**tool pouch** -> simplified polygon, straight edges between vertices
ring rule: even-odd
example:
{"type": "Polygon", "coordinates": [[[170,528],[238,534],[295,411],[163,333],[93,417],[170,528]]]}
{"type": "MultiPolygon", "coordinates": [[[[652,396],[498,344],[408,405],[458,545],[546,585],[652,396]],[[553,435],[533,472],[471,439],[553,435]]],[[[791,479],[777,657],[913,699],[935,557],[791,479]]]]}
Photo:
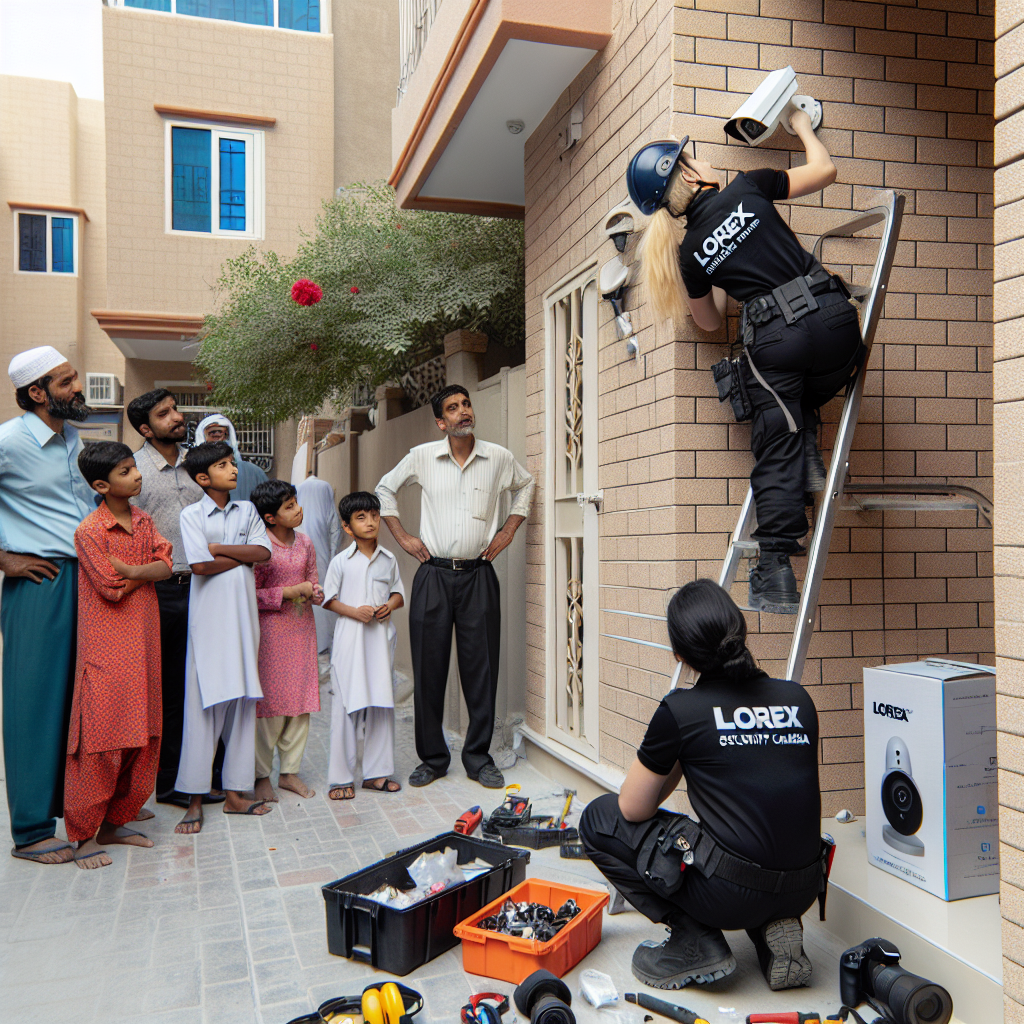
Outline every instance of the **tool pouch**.
{"type": "Polygon", "coordinates": [[[694,864],[695,850],[702,834],[700,824],[685,815],[666,814],[660,815],[640,846],[637,857],[637,870],[650,888],[663,897],[669,897],[675,894],[682,885],[684,869],[694,864]]]}
{"type": "Polygon", "coordinates": [[[720,404],[729,401],[737,423],[750,420],[753,415],[753,406],[747,389],[742,362],[746,357],[742,354],[735,358],[723,359],[713,365],[711,371],[718,391],[720,404]]]}

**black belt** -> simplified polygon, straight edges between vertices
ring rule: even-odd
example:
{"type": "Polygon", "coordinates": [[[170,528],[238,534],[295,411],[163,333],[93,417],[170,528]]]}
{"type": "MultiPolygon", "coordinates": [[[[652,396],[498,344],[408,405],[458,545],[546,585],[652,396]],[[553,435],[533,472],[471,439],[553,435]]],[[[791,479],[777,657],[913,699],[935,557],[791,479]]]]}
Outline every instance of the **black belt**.
{"type": "Polygon", "coordinates": [[[444,558],[432,557],[428,560],[428,564],[433,566],[458,571],[462,571],[475,569],[483,565],[488,564],[488,560],[480,557],[474,559],[464,558],[444,558]]]}
{"type": "Polygon", "coordinates": [[[762,325],[780,316],[784,317],[787,325],[794,323],[820,307],[815,297],[833,291],[839,291],[848,299],[849,293],[842,279],[820,267],[810,274],[796,278],[774,289],[769,293],[752,298],[743,304],[742,312],[741,335],[745,344],[749,345],[751,339],[745,337],[744,326],[762,325]]]}
{"type": "Polygon", "coordinates": [[[165,580],[161,582],[172,584],[183,585],[189,585],[191,580],[192,574],[190,571],[185,571],[181,572],[174,572],[165,580]]]}

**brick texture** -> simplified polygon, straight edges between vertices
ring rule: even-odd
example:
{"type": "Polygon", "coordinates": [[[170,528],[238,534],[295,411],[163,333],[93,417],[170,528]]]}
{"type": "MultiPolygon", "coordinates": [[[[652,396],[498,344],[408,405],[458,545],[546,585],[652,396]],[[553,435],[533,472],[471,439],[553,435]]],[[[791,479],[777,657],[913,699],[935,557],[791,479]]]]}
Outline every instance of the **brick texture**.
{"type": "Polygon", "coordinates": [[[1003,883],[1000,903],[1003,919],[1006,1021],[1024,1020],[1024,985],[1021,981],[1024,958],[1024,877],[1019,870],[1024,844],[1024,663],[1024,518],[1019,511],[1024,469],[1019,448],[1024,424],[1024,378],[1021,373],[1021,333],[1024,311],[1019,297],[1024,269],[1024,225],[1020,218],[1020,201],[1024,193],[1024,150],[1019,109],[1024,103],[1024,77],[1017,69],[1022,62],[1020,44],[1024,4],[1010,3],[1000,6],[995,47],[996,74],[995,107],[997,121],[995,133],[994,300],[995,345],[993,370],[994,422],[993,483],[999,508],[994,535],[995,632],[999,691],[1000,830],[1003,883]]]}
{"type": "MultiPolygon", "coordinates": [[[[835,186],[779,208],[804,243],[868,205],[877,187],[897,188],[906,198],[906,215],[884,317],[879,325],[849,472],[854,480],[956,482],[992,494],[992,362],[993,18],[990,6],[971,0],[921,0],[916,7],[854,0],[790,3],[767,0],[647,0],[623,7],[613,40],[568,90],[526,146],[528,447],[533,471],[545,489],[545,294],[578,267],[615,255],[600,229],[603,216],[625,195],[623,176],[630,156],[646,141],[686,133],[697,142],[697,154],[731,175],[755,167],[787,168],[802,162],[797,141],[781,129],[758,150],[725,143],[723,122],[766,72],[792,63],[803,90],[823,98],[826,122],[820,133],[840,169],[835,186]],[[584,108],[584,138],[567,154],[558,145],[564,114],[580,99],[584,108]]],[[[600,705],[599,757],[624,770],[673,668],[661,617],[673,588],[699,576],[717,577],[750,470],[749,432],[719,406],[708,368],[722,354],[736,324],[712,337],[685,323],[655,325],[638,286],[626,295],[643,356],[629,360],[603,302],[598,350],[601,611],[586,610],[587,623],[600,618],[599,684],[587,683],[600,705]]],[[[836,527],[815,633],[803,678],[820,710],[824,810],[863,809],[861,670],[868,665],[940,654],[993,663],[992,532],[970,511],[941,512],[842,513],[836,527]]],[[[542,493],[529,535],[528,724],[544,732],[548,675],[545,597],[545,529],[542,493]]],[[[782,672],[793,623],[787,618],[750,615],[751,647],[767,671],[782,672]]],[[[860,241],[828,244],[824,259],[856,282],[864,282],[875,248],[860,241]]],[[[1007,245],[1024,236],[1024,171],[1007,184],[1007,245]]],[[[1007,324],[1001,340],[1024,397],[1024,330],[1007,324]]],[[[838,400],[825,409],[827,455],[841,406],[838,400]]],[[[1019,303],[1020,282],[1012,282],[995,303],[1019,303]]],[[[636,262],[636,236],[632,236],[624,259],[636,262]]]]}

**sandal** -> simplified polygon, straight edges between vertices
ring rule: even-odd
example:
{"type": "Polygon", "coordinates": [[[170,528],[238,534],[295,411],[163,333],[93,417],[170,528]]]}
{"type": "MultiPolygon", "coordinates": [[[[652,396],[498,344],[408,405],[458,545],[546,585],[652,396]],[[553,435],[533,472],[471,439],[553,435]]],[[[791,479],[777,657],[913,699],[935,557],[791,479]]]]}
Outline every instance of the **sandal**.
{"type": "Polygon", "coordinates": [[[355,793],[355,789],[354,784],[346,784],[346,785],[330,787],[328,795],[331,800],[349,800],[354,799],[355,793]]]}
{"type": "Polygon", "coordinates": [[[74,848],[71,843],[62,842],[58,845],[47,847],[37,850],[20,849],[16,846],[11,849],[11,856],[17,859],[23,859],[37,863],[45,864],[54,863],[67,863],[66,859],[55,862],[46,861],[41,858],[47,855],[68,850],[74,852],[74,848]]]}
{"type": "Polygon", "coordinates": [[[251,803],[247,809],[243,811],[234,811],[228,810],[225,806],[223,813],[227,815],[235,815],[260,816],[272,810],[267,800],[259,800],[251,803]],[[265,807],[266,811],[259,810],[265,807]]]}
{"type": "Polygon", "coordinates": [[[400,791],[402,787],[396,780],[385,777],[369,780],[364,780],[361,788],[383,793],[396,793],[400,791]],[[379,783],[379,785],[372,784],[379,783]]]}

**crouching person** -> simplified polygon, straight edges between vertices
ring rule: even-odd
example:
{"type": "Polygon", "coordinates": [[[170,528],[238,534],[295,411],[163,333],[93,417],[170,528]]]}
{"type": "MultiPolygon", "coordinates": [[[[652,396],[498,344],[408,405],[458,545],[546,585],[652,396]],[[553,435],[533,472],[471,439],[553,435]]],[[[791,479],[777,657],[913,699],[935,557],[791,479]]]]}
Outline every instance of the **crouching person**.
{"type": "Polygon", "coordinates": [[[772,678],[758,669],[747,648],[745,618],[726,592],[708,579],[683,586],[670,602],[667,619],[671,645],[687,676],[699,676],[693,688],[672,690],[657,708],[618,797],[608,794],[588,804],[579,831],[588,856],[629,903],[653,921],[669,926],[668,940],[642,942],[633,955],[632,972],[643,983],[666,990],[713,981],[732,973],[737,965],[722,930],[746,929],[771,990],[808,985],[812,967],[803,949],[801,917],[817,898],[824,878],[817,754],[818,726],[815,706],[802,685],[772,678]],[[659,809],[683,777],[698,820],[659,809]]]}
{"type": "Polygon", "coordinates": [[[160,621],[154,582],[171,576],[171,545],[158,533],[150,516],[129,503],[141,490],[142,478],[130,449],[122,443],[102,442],[83,449],[77,460],[84,479],[104,500],[77,528],[74,539],[79,562],[78,652],[65,775],[64,817],[69,840],[78,844],[73,858],[79,867],[88,869],[109,865],[112,861],[101,845],[116,844],[152,847],[152,841],[126,824],[136,819],[155,786],[161,738],[162,719],[160,621]]]}

